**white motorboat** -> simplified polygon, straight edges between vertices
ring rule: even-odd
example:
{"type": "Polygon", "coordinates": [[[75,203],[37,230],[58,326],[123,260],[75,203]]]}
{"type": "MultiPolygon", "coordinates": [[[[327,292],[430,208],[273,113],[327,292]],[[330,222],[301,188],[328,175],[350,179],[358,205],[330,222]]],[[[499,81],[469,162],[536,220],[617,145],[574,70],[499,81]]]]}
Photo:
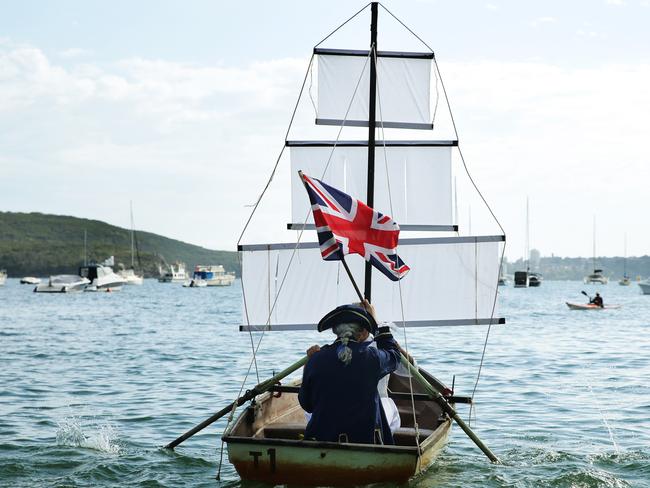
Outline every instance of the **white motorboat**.
{"type": "Polygon", "coordinates": [[[188,278],[187,274],[185,270],[185,264],[180,262],[176,262],[175,264],[168,265],[167,269],[165,269],[161,266],[159,266],[159,270],[160,276],[158,279],[159,282],[164,283],[181,283],[185,282],[188,278]]]}
{"type": "Polygon", "coordinates": [[[6,281],[7,275],[7,274],[6,270],[2,269],[1,271],[0,269],[0,286],[4,285],[6,281]]]}
{"type": "Polygon", "coordinates": [[[39,293],[62,293],[81,292],[90,284],[90,280],[84,277],[77,275],[54,275],[49,278],[47,283],[38,284],[34,289],[34,292],[39,293]]]}
{"type": "Polygon", "coordinates": [[[643,294],[646,295],[650,295],[650,278],[649,280],[645,280],[638,283],[638,284],[641,289],[643,294]]]}
{"type": "Polygon", "coordinates": [[[115,291],[120,290],[122,286],[126,284],[126,280],[114,272],[110,266],[114,263],[114,259],[112,256],[101,264],[93,264],[79,268],[79,276],[89,279],[91,283],[86,287],[85,291],[115,291]]]}
{"type": "Polygon", "coordinates": [[[540,273],[536,273],[532,272],[533,273],[529,273],[529,286],[532,287],[539,287],[543,281],[543,277],[540,273]]]}
{"type": "Polygon", "coordinates": [[[600,284],[604,285],[608,284],[609,279],[603,274],[601,269],[594,269],[594,273],[590,274],[584,278],[584,284],[600,284]]]}
{"type": "Polygon", "coordinates": [[[193,278],[196,279],[205,280],[208,286],[231,286],[235,278],[235,273],[227,273],[222,265],[196,265],[194,271],[193,278]]]}
{"type": "Polygon", "coordinates": [[[196,288],[207,287],[209,283],[205,280],[198,278],[193,278],[184,282],[182,286],[188,288],[196,288]]]}
{"type": "Polygon", "coordinates": [[[25,277],[20,280],[20,284],[22,284],[37,285],[41,283],[41,282],[40,278],[39,278],[28,276],[29,277],[25,277]]]}

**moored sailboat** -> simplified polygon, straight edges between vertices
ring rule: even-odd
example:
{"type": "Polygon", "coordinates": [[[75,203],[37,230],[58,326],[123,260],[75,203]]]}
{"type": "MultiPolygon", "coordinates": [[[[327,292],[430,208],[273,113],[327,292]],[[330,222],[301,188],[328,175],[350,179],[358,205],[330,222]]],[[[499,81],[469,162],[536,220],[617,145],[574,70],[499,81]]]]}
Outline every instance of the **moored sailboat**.
{"type": "Polygon", "coordinates": [[[623,276],[618,282],[620,286],[628,286],[631,284],[631,280],[627,273],[627,236],[625,233],[624,238],[624,257],[623,261],[624,269],[623,276]]]}
{"type": "MultiPolygon", "coordinates": [[[[415,131],[434,131],[435,110],[431,111],[431,72],[435,69],[436,85],[442,81],[432,52],[378,51],[378,2],[369,3],[371,30],[370,50],[353,50],[316,47],[318,95],[316,104],[316,126],[339,126],[336,140],[289,140],[289,130],[284,144],[290,153],[290,187],[292,219],[285,229],[298,232],[297,238],[261,244],[242,241],[268,186],[259,198],[238,244],[245,323],[240,326],[241,331],[261,333],[260,342],[266,332],[314,331],[320,318],[338,305],[359,301],[353,285],[345,278],[346,271],[354,282],[363,283],[363,296],[374,305],[381,320],[395,323],[405,335],[411,327],[488,325],[506,322],[496,315],[496,299],[504,232],[493,235],[460,235],[452,214],[452,151],[459,146],[454,126],[454,139],[406,139],[415,131]],[[411,270],[403,281],[390,281],[375,272],[369,262],[358,259],[335,262],[323,260],[319,241],[303,242],[302,235],[316,229],[299,170],[322,180],[374,208],[387,210],[403,232],[399,239],[399,253],[411,270]],[[343,128],[367,130],[367,139],[341,140],[343,128]],[[397,131],[399,138],[387,140],[384,128],[397,131]]],[[[493,462],[497,459],[458,416],[454,408],[457,403],[470,403],[472,399],[455,396],[450,388],[430,374],[403,361],[413,376],[404,378],[391,374],[388,389],[398,408],[402,427],[394,432],[395,445],[383,444],[380,437],[374,444],[351,443],[342,435],[337,443],[304,439],[306,421],[296,396],[301,381],[279,386],[278,380],[305,365],[305,358],[263,383],[166,447],[172,448],[226,413],[232,414],[222,439],[227,446],[229,459],[242,479],[274,484],[333,485],[404,482],[430,467],[447,440],[453,419],[493,462]],[[254,400],[235,420],[234,409],[248,400],[254,400]]],[[[376,251],[371,242],[365,242],[367,256],[376,251]]],[[[338,247],[350,244],[336,240],[338,247]]],[[[350,212],[351,223],[358,218],[350,212]]]]}
{"type": "Polygon", "coordinates": [[[609,278],[603,274],[603,270],[597,268],[596,259],[596,220],[594,215],[593,224],[593,258],[592,256],[593,263],[593,272],[588,275],[584,278],[584,284],[600,284],[605,285],[609,283],[609,278]]]}
{"type": "MultiPolygon", "coordinates": [[[[137,248],[137,243],[135,235],[135,229],[133,215],[133,209],[132,202],[130,202],[130,224],[131,222],[130,239],[131,265],[130,268],[119,270],[117,274],[122,277],[127,285],[142,285],[144,281],[144,273],[137,274],[135,266],[135,256],[137,248]]],[[[138,252],[138,264],[140,268],[142,268],[139,256],[139,250],[138,252]]]]}

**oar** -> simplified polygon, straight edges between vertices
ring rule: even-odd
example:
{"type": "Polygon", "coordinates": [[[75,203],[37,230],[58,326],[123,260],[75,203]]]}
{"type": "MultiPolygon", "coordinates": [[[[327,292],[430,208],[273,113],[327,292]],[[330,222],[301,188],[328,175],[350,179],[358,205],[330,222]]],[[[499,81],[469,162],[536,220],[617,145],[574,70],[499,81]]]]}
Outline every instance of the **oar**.
{"type": "Polygon", "coordinates": [[[306,364],[309,356],[306,356],[271,378],[260,383],[233,402],[205,420],[164,447],[168,449],[174,449],[175,447],[214,422],[230,412],[234,408],[243,404],[258,395],[265,392],[282,379],[306,364]]]}
{"type": "Polygon", "coordinates": [[[426,379],[418,370],[415,366],[413,366],[402,354],[401,361],[404,366],[408,367],[411,373],[430,396],[434,400],[438,403],[443,410],[449,415],[492,462],[497,463],[501,463],[497,457],[480,439],[466,423],[462,420],[454,409],[447,401],[426,379]]]}

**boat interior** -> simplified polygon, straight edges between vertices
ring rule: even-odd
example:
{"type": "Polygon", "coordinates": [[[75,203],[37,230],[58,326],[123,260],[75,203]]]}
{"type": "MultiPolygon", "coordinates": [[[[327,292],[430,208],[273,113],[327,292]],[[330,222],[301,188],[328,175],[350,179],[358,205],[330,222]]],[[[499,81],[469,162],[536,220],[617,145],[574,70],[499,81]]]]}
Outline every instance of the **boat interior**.
{"type": "MultiPolygon", "coordinates": [[[[267,440],[299,441],[304,439],[306,424],[305,413],[299,405],[297,397],[300,382],[298,381],[286,386],[276,385],[268,392],[258,397],[256,403],[250,405],[237,421],[227,437],[267,440]]],[[[416,432],[412,405],[415,404],[415,415],[419,431],[419,442],[422,443],[435,433],[436,429],[449,420],[437,403],[424,393],[424,389],[413,379],[413,395],[411,395],[408,377],[391,374],[389,381],[389,396],[395,401],[401,420],[401,426],[394,434],[395,445],[414,447],[416,443],[416,432]]],[[[420,371],[434,388],[446,395],[449,403],[461,402],[469,403],[469,398],[449,396],[452,392],[431,375],[420,369],[420,371]]]]}

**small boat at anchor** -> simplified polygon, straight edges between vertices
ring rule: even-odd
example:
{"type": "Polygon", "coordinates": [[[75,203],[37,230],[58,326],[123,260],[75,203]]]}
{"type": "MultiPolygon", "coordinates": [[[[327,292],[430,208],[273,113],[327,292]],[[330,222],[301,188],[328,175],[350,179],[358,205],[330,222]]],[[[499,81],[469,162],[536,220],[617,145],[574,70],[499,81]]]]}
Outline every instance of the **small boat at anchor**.
{"type": "Polygon", "coordinates": [[[36,293],[71,293],[84,291],[86,287],[90,284],[90,280],[88,278],[77,275],[54,275],[49,278],[47,283],[38,284],[33,291],[36,293]]]}
{"type": "Polygon", "coordinates": [[[596,259],[596,220],[594,215],[593,226],[593,269],[593,273],[592,273],[584,277],[584,284],[596,284],[607,285],[609,281],[609,278],[603,274],[603,270],[597,268],[596,259]]]}
{"type": "Polygon", "coordinates": [[[646,295],[650,295],[650,280],[644,280],[646,281],[642,281],[638,282],[639,287],[641,288],[642,294],[646,295]]]}
{"type": "Polygon", "coordinates": [[[188,288],[200,288],[207,287],[209,283],[205,280],[198,278],[193,278],[184,282],[182,286],[188,288]]]}
{"type": "Polygon", "coordinates": [[[28,277],[24,277],[20,280],[20,284],[38,285],[42,281],[38,278],[29,276],[28,277]]]}
{"type": "Polygon", "coordinates": [[[194,270],[193,277],[194,280],[205,281],[208,286],[231,286],[235,279],[235,274],[231,272],[227,273],[222,265],[196,265],[194,270]]]}
{"type": "Polygon", "coordinates": [[[111,266],[114,266],[114,257],[112,256],[100,264],[90,264],[79,268],[79,277],[87,278],[90,282],[84,290],[89,292],[100,291],[118,291],[126,284],[126,280],[114,272],[111,266]]]}
{"type": "Polygon", "coordinates": [[[158,282],[163,283],[182,283],[186,281],[188,277],[185,268],[185,264],[180,262],[175,263],[170,265],[166,265],[166,269],[159,265],[159,275],[158,282]]]}
{"type": "Polygon", "coordinates": [[[132,202],[130,202],[130,219],[131,223],[130,238],[131,264],[130,268],[120,269],[117,273],[125,282],[126,285],[142,285],[144,282],[144,275],[142,272],[138,273],[136,272],[135,263],[135,255],[137,250],[138,263],[138,267],[142,269],[137,241],[135,234],[135,229],[133,215],[133,209],[132,202]]]}

